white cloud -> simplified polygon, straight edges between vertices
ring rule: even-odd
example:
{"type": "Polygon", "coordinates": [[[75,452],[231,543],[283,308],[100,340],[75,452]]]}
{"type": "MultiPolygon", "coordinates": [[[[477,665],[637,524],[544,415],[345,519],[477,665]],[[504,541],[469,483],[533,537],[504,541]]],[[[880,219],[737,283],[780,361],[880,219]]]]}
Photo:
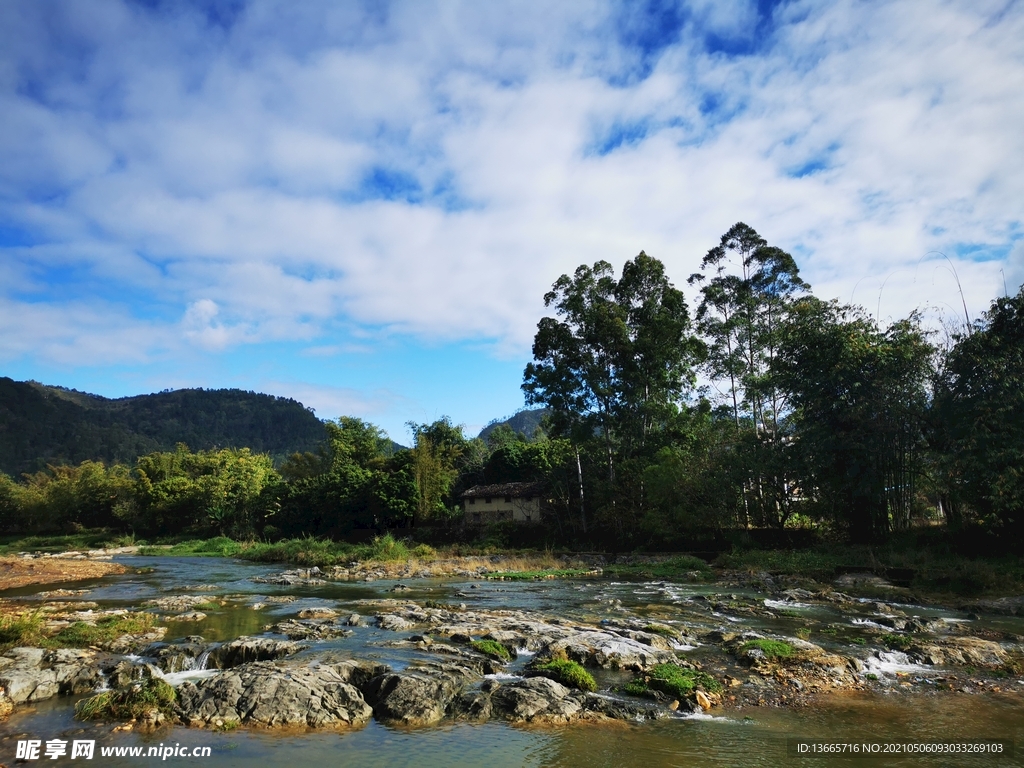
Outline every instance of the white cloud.
{"type": "Polygon", "coordinates": [[[485,339],[503,354],[524,354],[542,309],[541,296],[559,274],[602,257],[618,264],[643,249],[664,260],[679,285],[728,226],[741,219],[793,252],[819,295],[854,298],[882,317],[900,316],[919,304],[957,306],[960,297],[935,249],[952,259],[973,314],[1001,291],[999,270],[1019,282],[1020,245],[1009,260],[977,260],[963,246],[1003,253],[1020,234],[1019,200],[1024,199],[1024,10],[980,3],[793,3],[777,8],[775,30],[758,34],[754,3],[690,3],[687,26],[656,56],[618,42],[616,8],[602,3],[556,5],[394,5],[384,17],[361,13],[356,5],[251,3],[226,32],[182,9],[170,15],[107,2],[87,18],[78,3],[63,5],[51,20],[30,4],[8,4],[0,23],[0,218],[44,244],[6,250],[5,318],[33,317],[35,345],[6,341],[5,354],[71,360],[83,348],[97,361],[135,360],[185,344],[212,351],[264,340],[314,342],[339,320],[438,340],[485,339]],[[47,299],[49,278],[31,276],[55,268],[75,272],[61,299],[28,304],[28,281],[47,299]],[[706,50],[708,33],[750,49],[741,56],[706,50]],[[391,188],[392,200],[374,199],[373,185],[391,188]],[[644,56],[653,66],[645,78],[635,74],[644,56]],[[165,309],[162,321],[146,311],[154,301],[165,309]],[[70,39],[83,51],[78,60],[66,53],[70,39]]]}

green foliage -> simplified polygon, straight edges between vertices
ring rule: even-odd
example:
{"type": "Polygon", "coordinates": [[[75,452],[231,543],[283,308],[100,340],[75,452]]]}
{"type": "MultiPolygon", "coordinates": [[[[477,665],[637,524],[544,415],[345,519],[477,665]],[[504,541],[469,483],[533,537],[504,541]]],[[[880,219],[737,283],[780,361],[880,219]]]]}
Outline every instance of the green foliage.
{"type": "Polygon", "coordinates": [[[178,442],[203,450],[227,447],[249,447],[252,451],[282,458],[292,452],[310,450],[324,437],[323,424],[313,413],[294,400],[238,390],[180,390],[113,400],[62,388],[0,377],[0,433],[18,435],[18,439],[0,441],[0,470],[15,477],[45,469],[46,465],[79,464],[84,461],[131,465],[139,455],[172,450],[178,442]]]}
{"type": "Polygon", "coordinates": [[[382,536],[375,537],[369,545],[357,549],[361,560],[386,561],[398,561],[410,559],[412,553],[405,541],[396,539],[389,533],[382,536]]]}
{"type": "MultiPolygon", "coordinates": [[[[691,365],[699,357],[701,345],[689,335],[689,316],[683,294],[667,280],[662,263],[641,252],[633,261],[627,261],[617,281],[608,262],[580,266],[572,277],[563,274],[544,297],[546,306],[555,308],[558,318],[541,318],[533,346],[534,361],[525,366],[523,389],[528,403],[551,408],[551,435],[566,438],[603,466],[596,502],[610,526],[632,526],[640,499],[636,459],[659,445],[656,436],[665,420],[676,414],[678,401],[694,380],[691,365]]],[[[577,489],[577,502],[583,504],[577,489]]]]}
{"type": "Polygon", "coordinates": [[[94,624],[78,621],[62,629],[57,634],[44,640],[42,644],[47,647],[60,648],[81,648],[108,643],[126,634],[142,634],[151,630],[155,623],[155,617],[148,613],[134,613],[124,615],[103,617],[94,624]]]}
{"type": "Polygon", "coordinates": [[[502,644],[496,641],[484,639],[480,640],[471,641],[470,646],[477,651],[487,656],[506,662],[510,661],[512,657],[508,649],[502,644]]]}
{"type": "Polygon", "coordinates": [[[658,624],[649,624],[644,626],[643,631],[663,636],[673,640],[677,639],[679,635],[678,631],[666,625],[658,624]]]}
{"type": "Polygon", "coordinates": [[[90,698],[79,701],[75,707],[75,718],[81,720],[130,720],[139,718],[155,710],[172,716],[176,695],[174,688],[164,681],[151,677],[131,684],[117,690],[104,692],[90,698]]]}
{"type": "Polygon", "coordinates": [[[793,655],[794,651],[792,646],[782,641],[767,639],[755,639],[746,642],[741,645],[738,650],[741,655],[752,649],[760,650],[768,661],[778,662],[793,655]]]}
{"type": "Polygon", "coordinates": [[[660,691],[681,700],[688,698],[699,688],[709,693],[719,693],[722,689],[722,685],[707,673],[670,664],[658,664],[651,668],[646,674],[639,676],[623,687],[623,691],[632,695],[643,695],[650,690],[660,691]]]}
{"type": "Polygon", "coordinates": [[[804,469],[803,492],[816,500],[820,513],[847,525],[857,540],[885,539],[890,532],[908,529],[918,480],[922,474],[923,434],[928,397],[927,388],[933,351],[915,316],[880,330],[869,316],[856,309],[807,297],[793,306],[793,319],[782,338],[776,375],[781,386],[789,392],[795,409],[796,453],[804,469]]]}
{"type": "Polygon", "coordinates": [[[532,664],[529,669],[531,673],[546,677],[568,687],[591,692],[597,689],[596,682],[591,674],[578,663],[570,660],[554,658],[532,664]]]}
{"type": "Polygon", "coordinates": [[[41,641],[44,634],[44,620],[42,614],[38,611],[20,613],[19,615],[11,614],[0,617],[0,652],[16,647],[37,646],[41,641]]]}
{"type": "Polygon", "coordinates": [[[986,315],[970,331],[960,334],[944,359],[942,369],[936,380],[937,443],[945,450],[939,465],[944,508],[949,519],[956,524],[963,522],[965,506],[992,528],[1004,527],[1010,532],[1024,530],[1024,408],[1024,291],[1024,287],[1016,296],[996,300],[986,315]]]}
{"type": "Polygon", "coordinates": [[[169,549],[163,546],[142,546],[139,551],[141,555],[192,556],[230,557],[236,556],[243,550],[244,545],[227,537],[220,536],[210,539],[191,539],[173,544],[169,549]]]}
{"type": "Polygon", "coordinates": [[[894,650],[907,651],[914,643],[914,639],[906,635],[891,633],[881,635],[880,640],[885,647],[894,650]]]}

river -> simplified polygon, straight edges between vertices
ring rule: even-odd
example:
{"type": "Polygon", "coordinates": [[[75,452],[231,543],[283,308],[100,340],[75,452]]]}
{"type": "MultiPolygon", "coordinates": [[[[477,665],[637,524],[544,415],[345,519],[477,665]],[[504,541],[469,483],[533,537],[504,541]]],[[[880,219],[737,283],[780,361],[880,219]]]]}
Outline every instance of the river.
{"type": "MultiPolygon", "coordinates": [[[[179,594],[197,594],[226,601],[200,622],[168,622],[167,642],[194,634],[215,642],[263,632],[263,627],[314,606],[329,606],[342,613],[373,614],[371,602],[395,597],[412,602],[464,603],[471,609],[515,608],[583,621],[635,616],[694,627],[693,607],[708,595],[733,607],[704,610],[697,630],[731,626],[791,636],[802,627],[814,632],[812,639],[831,651],[861,656],[879,682],[875,689],[821,697],[808,707],[753,706],[716,708],[709,714],[679,716],[648,723],[516,728],[503,723],[449,724],[406,731],[374,722],[351,732],[273,733],[243,729],[220,733],[174,726],[151,733],[113,732],[111,724],[84,724],[73,720],[73,698],[57,698],[19,709],[0,728],[0,764],[13,766],[18,739],[96,739],[98,764],[131,764],[145,758],[100,757],[101,747],[210,746],[210,757],[196,762],[216,766],[283,767],[348,765],[359,766],[635,766],[996,765],[1024,765],[1024,680],[1007,679],[998,691],[968,692],[936,691],[948,670],[905,665],[856,638],[868,636],[878,604],[866,600],[854,610],[815,603],[780,603],[752,589],[724,585],[613,581],[602,579],[516,583],[472,580],[403,579],[410,591],[394,594],[395,581],[331,582],[323,585],[277,586],[255,583],[250,579],[279,572],[282,568],[213,558],[125,557],[121,562],[146,571],[64,586],[87,589],[79,598],[110,608],[138,609],[145,600],[179,594]],[[798,737],[851,743],[944,742],[990,738],[1016,742],[1020,754],[970,757],[802,758],[788,753],[787,740],[798,737]],[[292,602],[274,603],[265,598],[294,597],[292,602]]],[[[351,636],[319,643],[303,654],[311,656],[328,649],[385,662],[401,670],[418,652],[389,645],[406,634],[359,626],[351,636]]],[[[978,618],[948,610],[901,604],[902,612],[936,621],[971,623],[981,630],[1024,633],[1024,619],[1000,617],[978,618]]],[[[9,590],[4,597],[39,601],[47,586],[9,590]]],[[[627,674],[607,672],[596,677],[603,688],[628,679],[627,674]]],[[[688,650],[699,660],[703,649],[688,650]]]]}

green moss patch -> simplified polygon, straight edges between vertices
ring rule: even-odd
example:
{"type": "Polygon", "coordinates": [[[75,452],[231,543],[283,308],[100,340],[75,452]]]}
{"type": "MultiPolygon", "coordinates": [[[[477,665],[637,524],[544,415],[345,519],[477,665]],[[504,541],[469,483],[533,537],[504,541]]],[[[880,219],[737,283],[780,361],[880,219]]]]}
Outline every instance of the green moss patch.
{"type": "Polygon", "coordinates": [[[578,663],[573,661],[562,659],[551,659],[535,663],[529,668],[531,673],[551,679],[565,686],[585,691],[596,691],[597,687],[596,682],[591,674],[578,663]]]}
{"type": "Polygon", "coordinates": [[[767,660],[776,662],[794,655],[794,648],[790,645],[782,641],[766,639],[756,639],[744,643],[740,646],[739,651],[740,655],[745,654],[748,650],[755,649],[760,650],[764,655],[767,660]]]}
{"type": "Polygon", "coordinates": [[[649,624],[643,627],[643,631],[648,633],[657,634],[665,637],[674,640],[678,637],[678,632],[671,627],[661,624],[649,624]]]}
{"type": "Polygon", "coordinates": [[[506,662],[511,661],[511,655],[508,649],[503,645],[497,641],[483,639],[485,640],[475,640],[470,643],[471,647],[484,655],[506,662]]]}
{"type": "Polygon", "coordinates": [[[148,712],[156,710],[168,715],[172,714],[176,695],[175,690],[164,681],[152,678],[131,684],[115,691],[107,691],[78,702],[75,707],[75,717],[80,720],[128,720],[140,718],[148,712]]]}
{"type": "Polygon", "coordinates": [[[913,639],[909,636],[892,633],[886,633],[881,636],[880,640],[886,647],[892,650],[907,651],[914,643],[913,639]]]}
{"type": "Polygon", "coordinates": [[[658,664],[651,668],[645,675],[637,677],[621,689],[626,693],[639,696],[646,694],[650,691],[660,691],[681,700],[692,696],[698,688],[710,693],[720,693],[723,686],[711,676],[701,671],[681,667],[671,664],[658,664]]]}

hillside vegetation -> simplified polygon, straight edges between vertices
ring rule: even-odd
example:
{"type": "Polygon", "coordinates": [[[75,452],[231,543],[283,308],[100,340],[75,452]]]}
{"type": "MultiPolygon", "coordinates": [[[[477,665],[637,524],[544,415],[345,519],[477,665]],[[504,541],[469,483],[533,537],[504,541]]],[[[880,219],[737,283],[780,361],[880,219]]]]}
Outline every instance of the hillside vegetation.
{"type": "Polygon", "coordinates": [[[312,412],[295,400],[233,389],[219,390],[187,389],[114,399],[32,382],[20,382],[0,376],[0,472],[16,477],[43,469],[50,464],[76,464],[88,460],[108,463],[133,463],[137,457],[156,451],[173,450],[179,442],[195,450],[246,447],[279,460],[292,453],[312,450],[324,440],[324,425],[312,412]]]}

